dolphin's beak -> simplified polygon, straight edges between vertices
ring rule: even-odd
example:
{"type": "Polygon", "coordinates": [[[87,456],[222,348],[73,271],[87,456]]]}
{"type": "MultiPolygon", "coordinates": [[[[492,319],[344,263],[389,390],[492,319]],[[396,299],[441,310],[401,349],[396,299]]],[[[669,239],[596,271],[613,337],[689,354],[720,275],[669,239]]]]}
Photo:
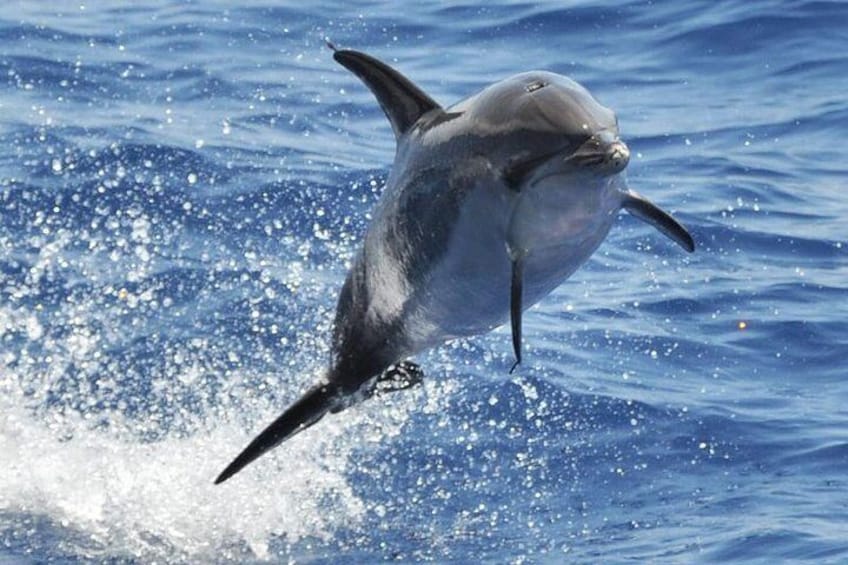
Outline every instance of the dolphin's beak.
{"type": "Polygon", "coordinates": [[[597,174],[608,175],[616,174],[622,171],[629,164],[630,152],[626,144],[615,134],[607,130],[603,130],[593,135],[586,141],[569,157],[576,165],[590,169],[597,174]]]}
{"type": "Polygon", "coordinates": [[[620,172],[628,165],[630,157],[630,151],[626,144],[618,138],[607,148],[606,159],[611,174],[620,172]]]}

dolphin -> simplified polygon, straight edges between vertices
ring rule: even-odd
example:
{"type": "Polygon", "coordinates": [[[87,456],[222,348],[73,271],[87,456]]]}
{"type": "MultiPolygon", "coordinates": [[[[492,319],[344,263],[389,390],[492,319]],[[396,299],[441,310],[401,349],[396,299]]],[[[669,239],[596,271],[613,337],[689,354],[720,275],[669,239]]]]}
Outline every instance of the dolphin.
{"type": "Polygon", "coordinates": [[[657,228],[687,251],[694,251],[694,239],[674,218],[628,187],[624,173],[630,150],[620,138],[617,118],[582,86],[566,76],[542,71],[525,72],[501,81],[446,109],[398,71],[363,52],[332,47],[334,59],[361,79],[372,92],[389,120],[397,142],[394,164],[354,262],[341,289],[336,312],[329,366],[321,382],[314,386],[265,429],[222,471],[214,483],[221,483],[276,445],[318,422],[322,417],[376,394],[408,388],[422,380],[422,371],[406,358],[451,339],[488,332],[510,320],[516,367],[521,360],[522,312],[555,289],[591,256],[607,235],[621,208],[657,228]]]}

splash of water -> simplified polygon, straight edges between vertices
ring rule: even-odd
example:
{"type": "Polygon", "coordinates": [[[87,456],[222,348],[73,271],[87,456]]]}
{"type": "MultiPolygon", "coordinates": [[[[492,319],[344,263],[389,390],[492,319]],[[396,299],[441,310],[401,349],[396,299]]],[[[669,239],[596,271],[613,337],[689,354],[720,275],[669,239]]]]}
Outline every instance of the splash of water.
{"type": "Polygon", "coordinates": [[[270,540],[279,537],[293,542],[307,535],[325,539],[338,525],[358,522],[365,508],[346,480],[345,472],[354,443],[342,441],[348,427],[330,419],[319,429],[306,432],[223,487],[214,487],[211,480],[237,448],[249,440],[249,434],[234,424],[222,424],[185,437],[171,437],[144,444],[113,430],[93,429],[83,416],[62,416],[46,421],[21,406],[26,401],[22,396],[6,395],[0,401],[0,449],[6,462],[0,468],[0,507],[8,509],[0,518],[0,529],[6,531],[27,526],[14,523],[23,515],[49,515],[61,529],[80,532],[78,547],[64,548],[85,557],[96,557],[99,551],[109,555],[127,554],[147,558],[174,557],[174,549],[188,559],[227,554],[234,557],[246,551],[260,558],[268,558],[270,540]]]}

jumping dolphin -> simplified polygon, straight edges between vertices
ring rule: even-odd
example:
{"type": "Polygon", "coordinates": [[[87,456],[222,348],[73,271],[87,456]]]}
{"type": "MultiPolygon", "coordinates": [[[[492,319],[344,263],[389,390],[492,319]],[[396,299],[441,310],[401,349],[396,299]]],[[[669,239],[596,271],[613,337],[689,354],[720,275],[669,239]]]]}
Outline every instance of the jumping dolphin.
{"type": "Polygon", "coordinates": [[[332,353],[325,379],[306,393],[254,439],[216,479],[218,485],[270,449],[317,422],[328,412],[337,412],[379,390],[400,390],[420,381],[421,371],[405,358],[451,339],[487,332],[510,319],[516,366],[521,360],[521,313],[552,291],[585,262],[605,238],[620,208],[651,224],[690,253],[695,249],[692,237],[674,218],[628,187],[623,172],[629,161],[629,150],[620,137],[615,113],[598,103],[584,87],[562,75],[540,71],[522,73],[492,85],[449,108],[443,108],[397,70],[362,52],[334,49],[334,59],[359,77],[376,97],[396,136],[397,150],[392,170],[360,249],[339,296],[332,340],[332,353]]]}

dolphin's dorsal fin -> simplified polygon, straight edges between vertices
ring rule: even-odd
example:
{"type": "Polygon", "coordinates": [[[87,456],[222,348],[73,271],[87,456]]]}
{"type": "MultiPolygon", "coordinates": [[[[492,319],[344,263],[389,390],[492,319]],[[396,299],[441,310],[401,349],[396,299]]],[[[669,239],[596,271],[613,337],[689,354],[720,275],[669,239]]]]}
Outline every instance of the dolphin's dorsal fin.
{"type": "Polygon", "coordinates": [[[403,75],[388,65],[362,52],[337,49],[329,44],[334,51],[334,59],[359,77],[373,93],[390,122],[397,138],[399,138],[411,128],[423,114],[435,109],[441,109],[441,106],[403,75]]]}

